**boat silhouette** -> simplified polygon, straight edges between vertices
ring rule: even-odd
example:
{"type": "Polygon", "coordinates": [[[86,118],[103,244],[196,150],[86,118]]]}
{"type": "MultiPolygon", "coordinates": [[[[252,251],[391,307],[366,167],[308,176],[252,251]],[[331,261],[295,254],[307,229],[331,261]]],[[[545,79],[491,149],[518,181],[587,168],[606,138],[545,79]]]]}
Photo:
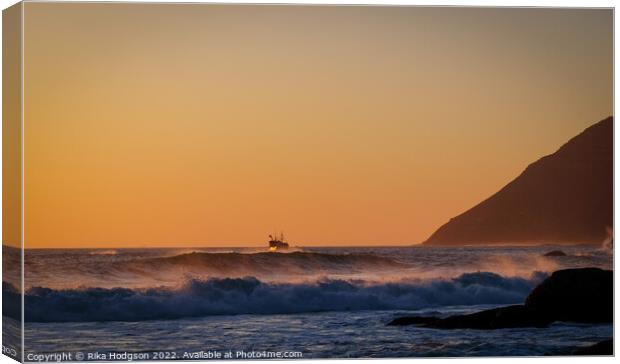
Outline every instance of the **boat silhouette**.
{"type": "Polygon", "coordinates": [[[273,235],[269,235],[270,240],[269,241],[269,250],[271,251],[284,250],[289,248],[289,244],[286,241],[283,233],[282,232],[278,238],[276,234],[273,235]]]}

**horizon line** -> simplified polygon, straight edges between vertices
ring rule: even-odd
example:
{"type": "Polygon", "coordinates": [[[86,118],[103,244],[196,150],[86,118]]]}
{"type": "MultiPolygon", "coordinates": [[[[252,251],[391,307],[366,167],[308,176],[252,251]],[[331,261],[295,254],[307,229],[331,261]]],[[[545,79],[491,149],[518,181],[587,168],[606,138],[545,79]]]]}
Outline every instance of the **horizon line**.
{"type": "MultiPolygon", "coordinates": [[[[259,248],[266,247],[264,243],[260,245],[240,245],[218,246],[212,246],[196,245],[190,246],[186,245],[182,246],[155,246],[151,245],[147,246],[138,246],[134,245],[130,246],[117,246],[95,247],[69,247],[65,246],[24,248],[24,250],[43,250],[66,249],[84,250],[88,249],[92,250],[113,249],[228,249],[251,248],[259,248]]],[[[376,248],[403,247],[423,245],[423,242],[417,243],[401,243],[379,244],[337,245],[292,245],[290,249],[299,248],[355,248],[372,247],[376,248]]],[[[2,243],[2,246],[11,248],[20,249],[21,247],[2,243]]]]}

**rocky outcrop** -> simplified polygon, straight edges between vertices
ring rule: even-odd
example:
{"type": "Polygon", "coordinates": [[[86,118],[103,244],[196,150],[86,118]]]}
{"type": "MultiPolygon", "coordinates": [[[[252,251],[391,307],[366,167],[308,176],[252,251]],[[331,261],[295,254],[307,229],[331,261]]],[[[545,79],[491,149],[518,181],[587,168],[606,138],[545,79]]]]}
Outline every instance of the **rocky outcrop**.
{"type": "Polygon", "coordinates": [[[423,317],[406,317],[393,320],[389,325],[401,326],[415,324],[420,324],[426,327],[446,329],[478,329],[485,330],[507,328],[534,327],[546,327],[553,321],[548,318],[530,309],[524,305],[514,305],[493,309],[487,310],[471,314],[451,316],[447,318],[423,317]]]}
{"type": "Polygon", "coordinates": [[[506,328],[531,327],[545,327],[556,321],[569,321],[587,323],[611,323],[613,319],[613,272],[594,268],[560,270],[555,272],[532,291],[527,298],[525,304],[497,308],[464,315],[456,315],[445,318],[412,316],[398,318],[387,324],[392,326],[419,325],[425,327],[444,329],[477,329],[486,330],[506,328]]]}
{"type": "Polygon", "coordinates": [[[548,252],[543,255],[549,257],[567,256],[567,254],[560,250],[555,250],[548,252]]]}
{"type": "Polygon", "coordinates": [[[613,322],[613,272],[596,268],[583,268],[581,269],[569,269],[557,271],[535,288],[526,299],[525,305],[551,318],[555,321],[594,322],[613,322]]]}
{"type": "Polygon", "coordinates": [[[523,173],[491,197],[446,223],[431,235],[424,243],[430,245],[461,245],[507,243],[601,243],[608,237],[607,228],[613,226],[613,118],[609,117],[590,127],[569,141],[553,154],[544,157],[528,166],[523,173]]]}

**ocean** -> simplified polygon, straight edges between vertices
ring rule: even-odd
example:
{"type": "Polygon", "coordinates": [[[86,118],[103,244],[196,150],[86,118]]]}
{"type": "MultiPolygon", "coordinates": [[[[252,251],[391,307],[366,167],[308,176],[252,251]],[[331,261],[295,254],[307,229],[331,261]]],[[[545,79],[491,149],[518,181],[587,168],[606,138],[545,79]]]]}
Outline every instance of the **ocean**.
{"type": "MultiPolygon", "coordinates": [[[[532,289],[554,271],[565,268],[594,267],[613,269],[613,256],[607,249],[589,246],[550,246],[447,247],[293,248],[283,253],[270,253],[261,248],[83,249],[26,250],[25,270],[25,360],[35,361],[45,354],[68,353],[73,356],[62,360],[91,360],[289,358],[359,358],[441,356],[531,356],[568,354],[576,347],[590,345],[613,336],[613,324],[555,323],[546,328],[483,330],[443,330],[412,326],[400,327],[387,325],[393,318],[410,315],[445,316],[523,302],[532,289]],[[546,251],[563,250],[567,256],[545,256],[546,251]]],[[[19,343],[19,322],[5,313],[4,345],[19,343]]],[[[3,288],[5,300],[16,297],[15,278],[5,274],[3,288]]],[[[16,252],[5,249],[4,264],[14,262],[16,252]]]]}

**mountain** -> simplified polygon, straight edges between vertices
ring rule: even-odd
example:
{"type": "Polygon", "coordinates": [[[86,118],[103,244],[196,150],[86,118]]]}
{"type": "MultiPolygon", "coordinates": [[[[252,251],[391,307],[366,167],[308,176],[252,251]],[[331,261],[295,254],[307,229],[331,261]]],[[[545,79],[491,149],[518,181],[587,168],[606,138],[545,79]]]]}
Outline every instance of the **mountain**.
{"type": "Polygon", "coordinates": [[[443,225],[425,241],[425,245],[463,245],[505,243],[602,243],[608,236],[607,229],[613,227],[613,117],[609,117],[588,128],[565,144],[553,154],[546,156],[531,164],[515,179],[492,196],[443,225]]]}

